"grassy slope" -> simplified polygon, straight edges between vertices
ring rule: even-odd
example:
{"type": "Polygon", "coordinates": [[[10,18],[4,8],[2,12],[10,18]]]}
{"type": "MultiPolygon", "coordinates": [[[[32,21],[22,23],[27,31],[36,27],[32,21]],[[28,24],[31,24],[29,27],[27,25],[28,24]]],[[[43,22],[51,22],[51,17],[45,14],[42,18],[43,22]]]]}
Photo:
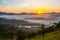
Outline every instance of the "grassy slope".
{"type": "MultiPolygon", "coordinates": [[[[57,30],[59,31],[55,31],[50,33],[45,34],[45,37],[43,39],[42,35],[34,37],[35,38],[29,39],[32,40],[60,40],[60,30],[57,30]]],[[[0,37],[0,40],[11,40],[11,39],[7,39],[3,38],[0,37]]],[[[12,40],[16,40],[16,38],[15,38],[12,40]]],[[[28,39],[27,38],[27,40],[28,40],[28,39]]]]}
{"type": "Polygon", "coordinates": [[[29,40],[60,40],[60,30],[57,30],[59,31],[55,31],[50,33],[45,34],[45,35],[44,39],[41,34],[41,36],[37,36],[29,40]]]}

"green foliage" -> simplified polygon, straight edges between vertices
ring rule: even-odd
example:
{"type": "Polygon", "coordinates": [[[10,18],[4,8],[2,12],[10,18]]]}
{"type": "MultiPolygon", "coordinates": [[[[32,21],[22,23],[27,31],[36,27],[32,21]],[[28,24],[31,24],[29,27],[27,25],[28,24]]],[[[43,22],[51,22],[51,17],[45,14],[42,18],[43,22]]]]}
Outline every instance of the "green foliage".
{"type": "MultiPolygon", "coordinates": [[[[60,22],[57,23],[54,23],[52,26],[50,26],[48,28],[45,28],[45,25],[44,24],[41,25],[41,30],[39,30],[36,32],[36,31],[33,31],[30,29],[30,31],[25,28],[25,29],[24,28],[17,28],[17,27],[15,27],[14,25],[13,26],[8,24],[2,24],[0,23],[0,37],[2,37],[2,38],[11,39],[12,40],[15,37],[16,40],[25,40],[27,37],[28,39],[34,38],[35,36],[40,35],[40,36],[43,35],[43,37],[42,38],[45,37],[46,34],[48,33],[54,32],[60,30],[60,22]],[[15,36],[16,36],[16,37],[15,36]]],[[[37,40],[38,40],[38,39],[37,40]]],[[[39,40],[40,40],[40,39],[39,40]]]]}
{"type": "Polygon", "coordinates": [[[0,32],[6,32],[7,31],[9,26],[7,25],[9,24],[0,24],[0,32]]]}
{"type": "Polygon", "coordinates": [[[18,30],[17,35],[17,39],[15,40],[24,40],[26,37],[26,33],[24,31],[20,30],[18,30]]]}
{"type": "MultiPolygon", "coordinates": [[[[60,30],[58,30],[53,32],[47,33],[46,33],[44,37],[40,35],[39,35],[35,37],[30,39],[31,40],[60,40],[60,30]]],[[[27,38],[27,40],[28,40],[28,39],[27,38]]]]}

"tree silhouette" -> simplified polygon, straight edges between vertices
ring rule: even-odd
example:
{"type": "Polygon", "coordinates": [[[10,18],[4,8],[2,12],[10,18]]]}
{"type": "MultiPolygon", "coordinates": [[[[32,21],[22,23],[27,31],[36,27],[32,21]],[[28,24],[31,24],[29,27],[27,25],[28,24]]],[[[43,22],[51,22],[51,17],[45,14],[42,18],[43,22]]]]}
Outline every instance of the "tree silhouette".
{"type": "Polygon", "coordinates": [[[24,40],[25,39],[24,34],[22,30],[18,30],[17,35],[17,39],[15,40],[24,40]]]}
{"type": "Polygon", "coordinates": [[[43,23],[41,26],[42,36],[44,37],[45,28],[43,23]]]}

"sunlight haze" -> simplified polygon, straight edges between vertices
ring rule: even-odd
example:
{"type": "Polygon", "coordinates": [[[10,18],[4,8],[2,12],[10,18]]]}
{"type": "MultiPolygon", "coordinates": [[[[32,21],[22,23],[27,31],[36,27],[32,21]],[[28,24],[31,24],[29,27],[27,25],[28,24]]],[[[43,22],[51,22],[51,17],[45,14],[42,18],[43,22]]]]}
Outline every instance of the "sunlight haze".
{"type": "Polygon", "coordinates": [[[34,12],[38,13],[51,12],[55,11],[56,12],[60,12],[60,0],[0,0],[0,11],[3,12],[12,12],[16,13],[25,12],[34,12]]]}

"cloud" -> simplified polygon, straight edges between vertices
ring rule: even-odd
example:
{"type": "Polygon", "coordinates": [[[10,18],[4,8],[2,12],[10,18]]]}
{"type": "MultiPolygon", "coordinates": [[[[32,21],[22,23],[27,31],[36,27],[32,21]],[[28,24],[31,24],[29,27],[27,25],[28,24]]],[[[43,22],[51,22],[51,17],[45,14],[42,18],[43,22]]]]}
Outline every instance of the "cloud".
{"type": "Polygon", "coordinates": [[[48,3],[45,5],[44,6],[45,2],[43,4],[42,2],[44,1],[38,0],[3,0],[3,3],[6,4],[6,6],[5,4],[6,8],[10,8],[17,9],[27,9],[36,8],[40,8],[46,6],[48,3]]]}
{"type": "Polygon", "coordinates": [[[7,9],[11,9],[13,7],[9,6],[4,7],[7,9]]]}
{"type": "Polygon", "coordinates": [[[3,0],[3,3],[9,3],[9,1],[7,0],[3,0]]]}
{"type": "Polygon", "coordinates": [[[21,9],[22,10],[29,9],[30,5],[31,4],[26,3],[25,4],[21,4],[11,5],[7,5],[3,8],[8,9],[21,9]]]}
{"type": "Polygon", "coordinates": [[[3,0],[3,4],[4,3],[6,7],[9,6],[12,8],[17,9],[25,9],[36,8],[40,8],[47,7],[45,8],[49,7],[53,8],[57,6],[60,6],[58,3],[55,3],[59,1],[55,0],[3,0]]]}

